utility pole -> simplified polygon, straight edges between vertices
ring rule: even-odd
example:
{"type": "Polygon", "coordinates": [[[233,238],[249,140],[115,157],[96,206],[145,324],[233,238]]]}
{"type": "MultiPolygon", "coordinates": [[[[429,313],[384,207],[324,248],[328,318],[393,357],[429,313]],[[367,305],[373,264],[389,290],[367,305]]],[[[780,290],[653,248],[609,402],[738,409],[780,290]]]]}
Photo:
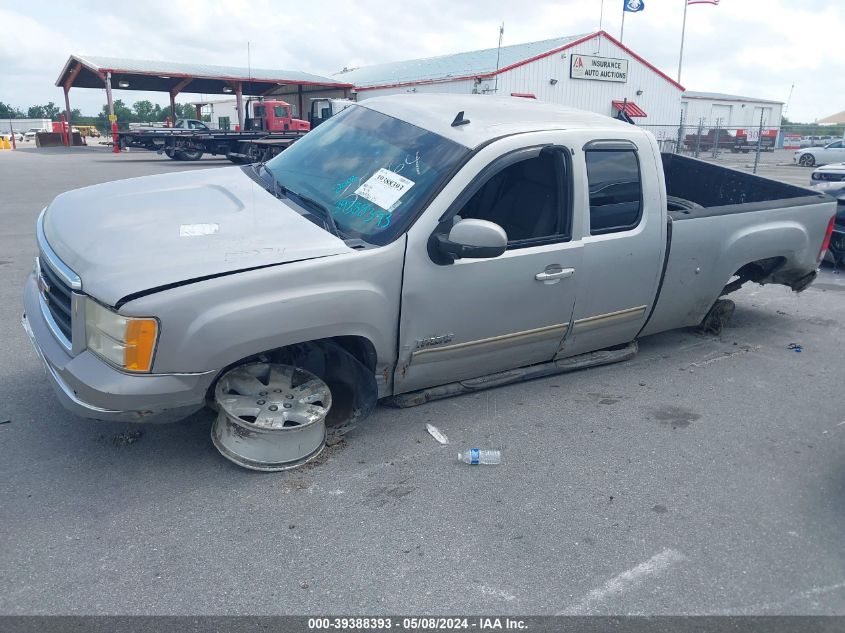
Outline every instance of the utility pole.
{"type": "Polygon", "coordinates": [[[683,0],[684,4],[684,10],[682,30],[681,44],[680,45],[679,62],[677,78],[678,83],[682,82],[681,81],[681,75],[683,58],[685,31],[688,4],[687,0],[683,0]]]}
{"type": "Polygon", "coordinates": [[[496,73],[494,92],[498,95],[498,73],[500,62],[500,51],[502,43],[503,38],[504,26],[504,22],[502,22],[499,32],[499,36],[497,52],[496,73]]]}

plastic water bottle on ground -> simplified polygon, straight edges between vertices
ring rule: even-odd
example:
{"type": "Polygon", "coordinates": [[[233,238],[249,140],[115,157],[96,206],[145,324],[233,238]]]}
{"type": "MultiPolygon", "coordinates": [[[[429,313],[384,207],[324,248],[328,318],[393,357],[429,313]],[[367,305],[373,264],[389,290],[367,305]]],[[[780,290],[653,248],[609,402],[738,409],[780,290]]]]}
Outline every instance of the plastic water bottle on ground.
{"type": "Polygon", "coordinates": [[[488,465],[500,464],[501,460],[501,452],[498,450],[482,450],[475,448],[473,448],[458,454],[458,460],[467,464],[475,465],[482,464],[490,464],[488,465]]]}

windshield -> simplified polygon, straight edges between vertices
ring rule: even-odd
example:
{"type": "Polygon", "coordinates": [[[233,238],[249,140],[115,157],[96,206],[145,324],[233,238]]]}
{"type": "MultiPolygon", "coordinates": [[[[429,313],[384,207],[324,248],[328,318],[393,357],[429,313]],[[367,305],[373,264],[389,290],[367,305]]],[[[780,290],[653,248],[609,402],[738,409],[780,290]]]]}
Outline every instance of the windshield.
{"type": "Polygon", "coordinates": [[[283,188],[309,197],[329,210],[343,235],[378,245],[387,244],[405,231],[445,178],[470,150],[440,136],[399,120],[363,107],[352,107],[346,109],[303,137],[266,165],[283,188]]]}

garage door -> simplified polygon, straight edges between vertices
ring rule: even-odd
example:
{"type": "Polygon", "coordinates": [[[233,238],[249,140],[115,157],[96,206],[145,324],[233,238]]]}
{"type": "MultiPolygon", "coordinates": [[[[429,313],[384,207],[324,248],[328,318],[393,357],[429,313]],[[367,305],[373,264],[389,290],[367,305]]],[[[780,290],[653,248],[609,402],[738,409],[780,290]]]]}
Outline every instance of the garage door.
{"type": "Polygon", "coordinates": [[[710,124],[714,126],[718,125],[723,128],[731,125],[731,120],[732,106],[728,105],[723,105],[713,104],[711,110],[710,124]]]}
{"type": "Polygon", "coordinates": [[[752,125],[760,125],[761,114],[763,119],[763,123],[762,123],[764,127],[770,124],[771,120],[772,112],[772,107],[755,107],[754,110],[752,122],[752,125]]]}

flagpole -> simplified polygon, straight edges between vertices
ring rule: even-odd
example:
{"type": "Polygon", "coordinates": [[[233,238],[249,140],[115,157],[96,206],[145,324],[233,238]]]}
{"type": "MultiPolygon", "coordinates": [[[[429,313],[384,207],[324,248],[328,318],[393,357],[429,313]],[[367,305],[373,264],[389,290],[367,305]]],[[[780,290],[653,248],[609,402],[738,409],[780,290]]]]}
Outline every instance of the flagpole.
{"type": "Polygon", "coordinates": [[[623,2],[623,13],[621,26],[620,37],[620,43],[622,43],[624,39],[625,14],[626,14],[625,8],[625,4],[623,2]]]}
{"type": "MultiPolygon", "coordinates": [[[[599,29],[598,30],[600,34],[602,32],[603,22],[603,14],[604,0],[601,0],[600,9],[599,29]]],[[[601,35],[598,35],[596,42],[596,50],[595,54],[598,55],[600,52],[601,35]]]]}
{"type": "Polygon", "coordinates": [[[684,4],[684,12],[683,21],[681,42],[680,47],[679,62],[677,80],[679,84],[681,81],[681,74],[683,58],[685,31],[688,4],[688,0],[683,0],[684,4]]]}

